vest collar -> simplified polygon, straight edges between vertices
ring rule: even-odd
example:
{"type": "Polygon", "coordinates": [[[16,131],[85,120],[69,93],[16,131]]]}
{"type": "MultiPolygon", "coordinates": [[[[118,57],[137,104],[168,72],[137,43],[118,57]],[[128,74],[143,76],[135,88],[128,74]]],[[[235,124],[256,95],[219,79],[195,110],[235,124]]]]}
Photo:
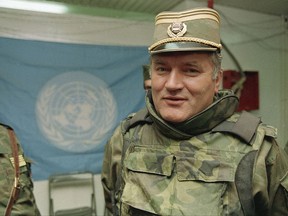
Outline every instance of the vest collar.
{"type": "Polygon", "coordinates": [[[237,96],[235,96],[233,92],[229,90],[222,90],[215,96],[214,101],[211,105],[201,112],[197,114],[191,118],[181,123],[173,124],[164,120],[159,116],[154,107],[152,99],[151,91],[148,91],[146,97],[146,106],[149,113],[152,119],[155,123],[155,126],[159,129],[161,133],[168,137],[175,139],[188,139],[196,135],[207,132],[214,128],[217,125],[232,115],[237,109],[239,100],[237,96]]]}

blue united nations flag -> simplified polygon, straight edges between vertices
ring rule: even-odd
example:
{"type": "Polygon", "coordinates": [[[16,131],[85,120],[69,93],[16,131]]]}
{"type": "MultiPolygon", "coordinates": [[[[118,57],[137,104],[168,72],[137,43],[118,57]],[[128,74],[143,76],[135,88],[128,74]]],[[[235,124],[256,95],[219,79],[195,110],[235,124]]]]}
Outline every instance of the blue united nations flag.
{"type": "Polygon", "coordinates": [[[112,129],[115,124],[117,115],[117,104],[113,94],[105,83],[95,75],[90,74],[83,72],[67,72],[56,76],[50,80],[43,86],[36,100],[36,117],[38,125],[43,135],[53,144],[66,151],[77,152],[84,152],[92,149],[99,145],[105,139],[108,132],[112,129]]]}
{"type": "Polygon", "coordinates": [[[148,62],[148,53],[146,47],[130,47],[86,45],[32,41],[14,39],[0,38],[0,67],[0,121],[14,128],[27,156],[33,161],[32,170],[34,180],[47,179],[51,174],[80,171],[91,171],[97,174],[101,171],[104,147],[107,141],[120,121],[130,113],[141,109],[144,105],[144,93],[142,77],[142,65],[148,62]]]}

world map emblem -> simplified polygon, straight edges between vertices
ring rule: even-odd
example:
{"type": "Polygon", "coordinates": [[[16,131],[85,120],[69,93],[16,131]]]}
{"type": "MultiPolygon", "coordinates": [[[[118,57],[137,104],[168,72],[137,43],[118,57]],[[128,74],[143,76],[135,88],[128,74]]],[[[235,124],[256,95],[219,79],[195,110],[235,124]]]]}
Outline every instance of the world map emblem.
{"type": "Polygon", "coordinates": [[[92,149],[98,146],[106,138],[108,133],[114,125],[117,117],[117,105],[112,93],[105,82],[92,74],[81,72],[67,72],[54,77],[45,84],[39,94],[36,104],[36,112],[37,122],[41,132],[52,144],[61,149],[72,152],[84,152],[92,149]]]}

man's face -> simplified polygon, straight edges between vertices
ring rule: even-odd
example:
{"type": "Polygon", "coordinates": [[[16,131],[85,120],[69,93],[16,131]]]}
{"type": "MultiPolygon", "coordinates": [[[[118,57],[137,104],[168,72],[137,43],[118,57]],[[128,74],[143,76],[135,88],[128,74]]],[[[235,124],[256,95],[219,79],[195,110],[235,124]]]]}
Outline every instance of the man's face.
{"type": "Polygon", "coordinates": [[[214,94],[218,91],[222,76],[221,72],[215,80],[212,79],[212,75],[214,67],[210,55],[207,53],[193,52],[173,52],[175,53],[158,54],[152,56],[151,66],[152,96],[156,110],[164,120],[176,123],[183,122],[208,107],[213,101],[214,94]]]}

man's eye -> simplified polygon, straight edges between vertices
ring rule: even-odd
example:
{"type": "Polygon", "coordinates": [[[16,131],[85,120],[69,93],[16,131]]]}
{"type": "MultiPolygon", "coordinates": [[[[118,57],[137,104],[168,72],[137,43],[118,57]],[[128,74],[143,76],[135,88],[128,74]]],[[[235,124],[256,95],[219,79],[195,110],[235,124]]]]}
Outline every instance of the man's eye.
{"type": "Polygon", "coordinates": [[[184,71],[188,74],[195,75],[196,75],[200,73],[197,69],[188,69],[184,71]]]}
{"type": "Polygon", "coordinates": [[[159,67],[155,69],[159,72],[163,72],[167,71],[167,69],[163,67],[159,67]]]}

